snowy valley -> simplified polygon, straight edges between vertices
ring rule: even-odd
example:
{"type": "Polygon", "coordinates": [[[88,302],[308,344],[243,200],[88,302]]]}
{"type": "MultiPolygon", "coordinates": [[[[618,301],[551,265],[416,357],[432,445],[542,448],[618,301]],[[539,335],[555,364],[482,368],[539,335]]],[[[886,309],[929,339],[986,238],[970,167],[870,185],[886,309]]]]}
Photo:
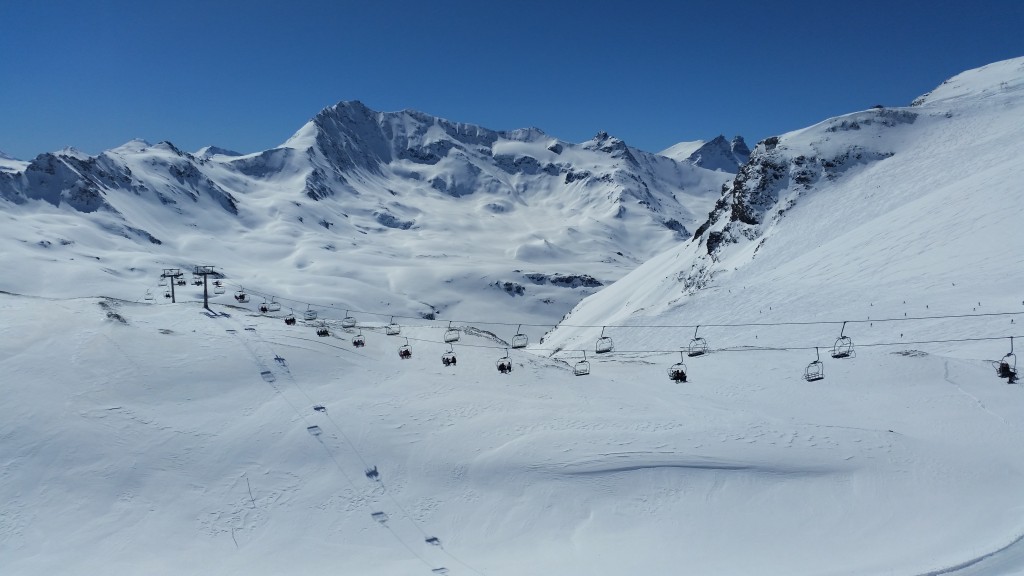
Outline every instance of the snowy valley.
{"type": "Polygon", "coordinates": [[[964,72],[908,105],[858,111],[759,142],[748,151],[741,139],[683,143],[654,155],[605,134],[575,145],[530,129],[500,133],[415,112],[379,113],[351,101],[324,110],[279,148],[245,155],[212,147],[188,154],[167,143],[133,142],[95,156],[67,150],[26,161],[0,159],[0,214],[6,273],[0,280],[0,370],[6,384],[0,407],[0,570],[5,574],[553,574],[1024,575],[1024,387],[995,371],[1024,340],[1024,199],[1016,182],[1024,167],[1024,57],[964,72]],[[223,288],[206,311],[189,273],[195,264],[216,264],[223,288]],[[158,276],[169,267],[186,272],[172,305],[158,276]],[[686,381],[671,380],[668,371],[685,362],[686,381]]]}

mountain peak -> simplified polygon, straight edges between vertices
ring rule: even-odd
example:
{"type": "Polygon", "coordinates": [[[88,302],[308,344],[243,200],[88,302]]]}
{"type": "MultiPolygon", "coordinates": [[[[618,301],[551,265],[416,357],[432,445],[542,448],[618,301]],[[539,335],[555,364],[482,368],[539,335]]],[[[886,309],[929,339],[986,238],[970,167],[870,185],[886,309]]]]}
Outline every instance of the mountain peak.
{"type": "Polygon", "coordinates": [[[745,164],[750,155],[750,151],[741,136],[734,137],[730,143],[722,134],[700,146],[687,159],[696,165],[707,169],[731,173],[737,173],[741,165],[745,164]]]}
{"type": "Polygon", "coordinates": [[[236,157],[244,155],[232,150],[210,145],[202,148],[195,152],[194,156],[208,158],[214,156],[221,156],[236,157]]]}

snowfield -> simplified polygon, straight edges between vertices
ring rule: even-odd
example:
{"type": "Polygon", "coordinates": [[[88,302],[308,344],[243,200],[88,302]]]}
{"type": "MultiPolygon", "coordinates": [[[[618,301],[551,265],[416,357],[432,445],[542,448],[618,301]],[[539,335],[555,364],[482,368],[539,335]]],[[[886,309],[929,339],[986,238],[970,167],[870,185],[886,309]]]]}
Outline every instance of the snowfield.
{"type": "MultiPolygon", "coordinates": [[[[993,363],[1024,342],[1024,233],[1018,225],[1024,202],[1016,183],[1024,170],[1024,58],[960,74],[907,108],[856,112],[761,143],[695,239],[672,246],[581,302],[561,321],[527,305],[519,321],[450,277],[476,274],[486,250],[453,244],[449,259],[436,258],[432,276],[391,242],[372,259],[373,242],[358,248],[358,268],[373,281],[329,285],[330,266],[279,262],[317,252],[260,240],[230,262],[231,244],[215,248],[232,267],[224,292],[204,311],[200,286],[177,286],[175,305],[164,298],[155,253],[106,237],[58,207],[5,206],[5,228],[76,239],[70,246],[19,244],[3,254],[0,425],[0,568],[2,574],[288,574],[617,575],[621,574],[995,576],[1024,573],[1024,386],[997,377],[993,363]],[[424,319],[405,289],[412,284],[423,302],[450,302],[449,313],[424,319]],[[830,355],[841,334],[855,344],[850,359],[830,355]],[[803,370],[820,357],[825,379],[806,382],[803,370]],[[709,352],[692,358],[684,353],[693,339],[706,338],[709,352]],[[670,381],[666,370],[683,360],[689,381],[670,381]],[[520,329],[531,338],[525,350],[510,347],[520,329]],[[595,353],[601,335],[613,340],[612,352],[595,353]],[[260,314],[261,304],[281,302],[282,310],[260,314]],[[243,287],[253,298],[240,304],[232,296],[243,287]],[[446,351],[458,356],[454,367],[441,363],[446,351]],[[513,368],[507,375],[495,369],[507,357],[513,368]],[[90,255],[111,271],[98,276],[90,255]],[[400,324],[399,335],[384,334],[390,322],[400,324]],[[382,289],[379,274],[399,288],[382,289]],[[309,303],[318,318],[302,320],[309,303]],[[461,337],[444,343],[450,327],[461,337]]],[[[174,242],[197,249],[223,236],[210,218],[174,242]]],[[[562,253],[539,242],[531,257],[565,269],[580,247],[562,253]]],[[[124,218],[147,230],[169,225],[142,203],[124,218]]],[[[249,205],[281,210],[269,187],[252,193],[249,205]]],[[[624,227],[609,231],[608,244],[642,245],[624,227]]],[[[259,227],[275,229],[264,214],[259,227]]]]}

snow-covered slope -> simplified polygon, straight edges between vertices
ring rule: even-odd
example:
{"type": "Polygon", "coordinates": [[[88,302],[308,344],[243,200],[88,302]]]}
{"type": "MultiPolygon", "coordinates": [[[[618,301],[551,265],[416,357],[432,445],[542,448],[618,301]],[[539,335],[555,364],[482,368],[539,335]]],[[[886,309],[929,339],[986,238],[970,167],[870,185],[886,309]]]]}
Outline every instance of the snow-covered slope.
{"type": "MultiPolygon", "coordinates": [[[[387,319],[357,314],[357,326],[342,328],[342,309],[319,306],[319,320],[286,325],[287,309],[260,315],[260,297],[240,306],[224,294],[205,312],[196,302],[157,305],[102,297],[49,298],[0,293],[0,370],[6,384],[0,407],[0,565],[4,574],[283,574],[617,575],[621,574],[1002,576],[1024,574],[1024,389],[997,377],[991,365],[1022,332],[1020,197],[1010,190],[1021,167],[1019,60],[995,64],[960,95],[904,109],[851,114],[761,144],[697,239],[663,253],[581,303],[559,328],[525,350],[510,347],[517,326],[494,324],[498,308],[471,317],[402,318],[399,335],[385,336],[387,319]],[[665,374],[694,334],[695,323],[712,350],[687,360],[689,382],[672,382],[665,374]],[[852,359],[834,359],[828,354],[844,322],[857,347],[852,359]],[[820,346],[825,379],[808,383],[801,376],[820,346]],[[603,327],[615,350],[594,354],[603,327]],[[460,338],[446,344],[450,318],[460,338]],[[457,354],[456,365],[442,364],[444,353],[457,354]]],[[[197,199],[151,182],[138,192],[139,207],[162,193],[199,230],[152,245],[167,250],[221,250],[235,275],[306,294],[330,294],[320,262],[292,251],[307,231],[292,227],[292,206],[308,219],[338,195],[369,196],[365,183],[408,165],[389,148],[345,157],[350,168],[334,172],[305,130],[280,149],[202,167],[239,206],[236,222],[217,230],[226,209],[202,178],[182,177],[197,199]],[[317,167],[336,194],[298,207],[274,202],[274,184],[305,191],[317,167]],[[293,166],[307,157],[309,171],[268,171],[259,185],[244,186],[262,166],[293,166]]],[[[17,205],[0,228],[79,238],[73,245],[16,244],[5,254],[4,290],[113,295],[152,273],[124,268],[126,260],[152,266],[141,244],[84,227],[81,217],[59,208],[20,212],[17,205]],[[81,271],[98,265],[112,269],[96,279],[81,271]]],[[[367,278],[417,278],[428,268],[394,256],[398,245],[368,243],[343,252],[367,278]]],[[[638,155],[609,138],[598,138],[573,153],[623,158],[638,155]]],[[[183,158],[165,145],[134,144],[168,167],[183,158]]],[[[443,301],[449,289],[423,280],[419,295],[426,302],[443,301]]],[[[178,295],[194,301],[199,289],[187,284],[178,295]]],[[[125,221],[141,218],[124,204],[117,206],[125,221]]],[[[79,165],[63,158],[53,177],[79,165]]],[[[162,231],[156,216],[138,228],[162,231]]],[[[360,225],[373,215],[351,213],[360,225]]],[[[482,255],[476,247],[452,254],[482,255]]]]}
{"type": "MultiPolygon", "coordinates": [[[[814,126],[762,141],[692,240],[649,261],[620,282],[583,302],[571,315],[570,324],[634,323],[647,318],[686,320],[686,324],[728,323],[738,318],[771,321],[829,318],[857,320],[880,315],[871,309],[885,303],[910,314],[1020,309],[1024,232],[1018,224],[1024,200],[1014,183],[1024,169],[1024,112],[1024,61],[1018,58],[959,75],[907,108],[878,108],[832,118],[814,126]]],[[[556,346],[574,346],[596,336],[568,328],[550,336],[556,346]]]]}
{"type": "Polygon", "coordinates": [[[240,284],[284,297],[354,309],[390,308],[398,314],[496,316],[508,321],[553,323],[583,296],[611,282],[651,256],[689,237],[730,176],[632,148],[605,133],[581,144],[564,143],[535,129],[499,132],[410,111],[381,114],[357,102],[344,102],[322,111],[279,148],[242,156],[210,146],[192,155],[170,144],[135,141],[93,157],[74,150],[42,155],[15,173],[0,173],[0,213],[9,219],[2,236],[19,254],[69,282],[0,285],[4,289],[51,295],[97,294],[113,275],[125,283],[115,296],[137,299],[163,268],[213,264],[240,284]],[[116,259],[96,261],[95,256],[116,246],[116,259]]]}
{"type": "Polygon", "coordinates": [[[0,172],[16,172],[24,170],[28,166],[28,162],[18,160],[6,154],[2,151],[0,151],[0,172]]]}

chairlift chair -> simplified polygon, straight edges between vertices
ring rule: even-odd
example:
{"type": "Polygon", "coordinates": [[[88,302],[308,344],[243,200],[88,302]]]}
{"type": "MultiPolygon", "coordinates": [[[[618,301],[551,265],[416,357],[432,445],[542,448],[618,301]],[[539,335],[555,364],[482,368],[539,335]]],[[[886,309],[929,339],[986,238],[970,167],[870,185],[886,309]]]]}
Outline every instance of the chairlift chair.
{"type": "Polygon", "coordinates": [[[516,349],[525,348],[528,343],[528,336],[521,332],[521,323],[517,329],[517,333],[513,337],[511,341],[511,348],[516,349]]]}
{"type": "Polygon", "coordinates": [[[410,345],[409,347],[408,338],[406,338],[406,343],[398,348],[398,354],[400,358],[404,360],[406,359],[410,359],[412,355],[410,345]]]}
{"type": "Polygon", "coordinates": [[[804,375],[804,379],[809,382],[817,381],[824,378],[823,365],[820,359],[820,354],[818,349],[816,346],[816,360],[812,362],[805,368],[804,375]]]}
{"type": "Polygon", "coordinates": [[[267,305],[268,312],[276,312],[281,310],[281,304],[272,299],[267,305]]]}
{"type": "Polygon", "coordinates": [[[240,303],[246,303],[250,301],[249,295],[245,293],[244,290],[240,290],[235,294],[234,298],[240,303]]]}
{"type": "Polygon", "coordinates": [[[695,329],[694,338],[690,341],[687,353],[688,357],[694,357],[704,355],[707,351],[707,341],[702,337],[698,337],[697,333],[699,329],[699,324],[695,329]]]}
{"type": "Polygon", "coordinates": [[[512,364],[508,354],[508,349],[506,349],[505,356],[496,361],[496,366],[499,372],[503,374],[509,374],[512,370],[512,364]]]}
{"type": "Polygon", "coordinates": [[[170,299],[172,296],[170,291],[166,291],[164,295],[164,296],[166,299],[170,299]]]}
{"type": "Polygon", "coordinates": [[[1009,384],[1015,383],[1017,379],[1016,361],[1016,357],[1013,351],[1013,337],[1010,337],[1011,345],[1010,352],[1005,355],[1001,360],[995,363],[997,375],[1001,378],[1007,378],[1009,384]]]}
{"type": "Polygon", "coordinates": [[[357,321],[354,317],[349,315],[349,311],[346,309],[346,315],[342,321],[342,328],[348,329],[356,327],[357,321]]]}
{"type": "Polygon", "coordinates": [[[590,372],[590,363],[586,359],[585,349],[583,352],[583,359],[575,364],[573,369],[574,375],[579,376],[588,375],[590,372]]]}
{"type": "Polygon", "coordinates": [[[176,281],[176,285],[179,286],[184,286],[188,283],[183,279],[179,279],[176,281]]]}
{"type": "Polygon", "coordinates": [[[444,366],[453,366],[457,364],[457,359],[451,344],[449,344],[449,351],[444,353],[442,356],[442,362],[444,366]]]}
{"type": "Polygon", "coordinates": [[[595,352],[599,354],[610,352],[612,351],[614,347],[613,340],[609,337],[604,335],[605,328],[603,326],[602,330],[601,335],[597,341],[595,347],[595,352]]]}
{"type": "Polygon", "coordinates": [[[288,314],[290,315],[286,316],[284,320],[285,324],[290,326],[296,324],[296,319],[294,315],[295,314],[288,314]]]}
{"type": "Polygon", "coordinates": [[[452,323],[450,320],[448,328],[444,334],[443,338],[445,343],[451,343],[459,341],[460,337],[460,332],[452,327],[452,323]]]}
{"type": "Polygon", "coordinates": [[[846,321],[844,321],[840,336],[835,343],[831,355],[835,359],[850,358],[854,356],[854,345],[851,338],[843,334],[845,330],[846,321]]]}
{"type": "Polygon", "coordinates": [[[687,366],[685,364],[683,360],[683,352],[681,350],[680,355],[681,359],[679,363],[674,364],[668,368],[667,373],[670,379],[675,382],[687,382],[688,374],[687,366]]]}
{"type": "Polygon", "coordinates": [[[310,307],[312,306],[308,304],[307,309],[304,313],[304,320],[309,321],[315,320],[317,317],[317,312],[310,307]]]}
{"type": "Polygon", "coordinates": [[[226,291],[225,287],[221,285],[215,285],[214,288],[214,293],[217,294],[224,294],[226,291]]]}
{"type": "Polygon", "coordinates": [[[365,347],[365,339],[360,331],[352,340],[352,345],[355,347],[365,347]]]}
{"type": "Polygon", "coordinates": [[[265,299],[263,303],[259,306],[259,311],[261,314],[265,314],[269,312],[269,308],[266,301],[265,299]]]}
{"type": "Polygon", "coordinates": [[[150,301],[154,299],[153,293],[149,290],[147,290],[144,296],[144,299],[150,301]]]}
{"type": "Polygon", "coordinates": [[[317,330],[317,337],[328,337],[331,335],[329,329],[325,323],[321,323],[317,330]]]}
{"type": "Polygon", "coordinates": [[[401,331],[401,326],[394,322],[394,317],[392,317],[389,323],[385,328],[385,333],[390,336],[399,335],[401,331]]]}

